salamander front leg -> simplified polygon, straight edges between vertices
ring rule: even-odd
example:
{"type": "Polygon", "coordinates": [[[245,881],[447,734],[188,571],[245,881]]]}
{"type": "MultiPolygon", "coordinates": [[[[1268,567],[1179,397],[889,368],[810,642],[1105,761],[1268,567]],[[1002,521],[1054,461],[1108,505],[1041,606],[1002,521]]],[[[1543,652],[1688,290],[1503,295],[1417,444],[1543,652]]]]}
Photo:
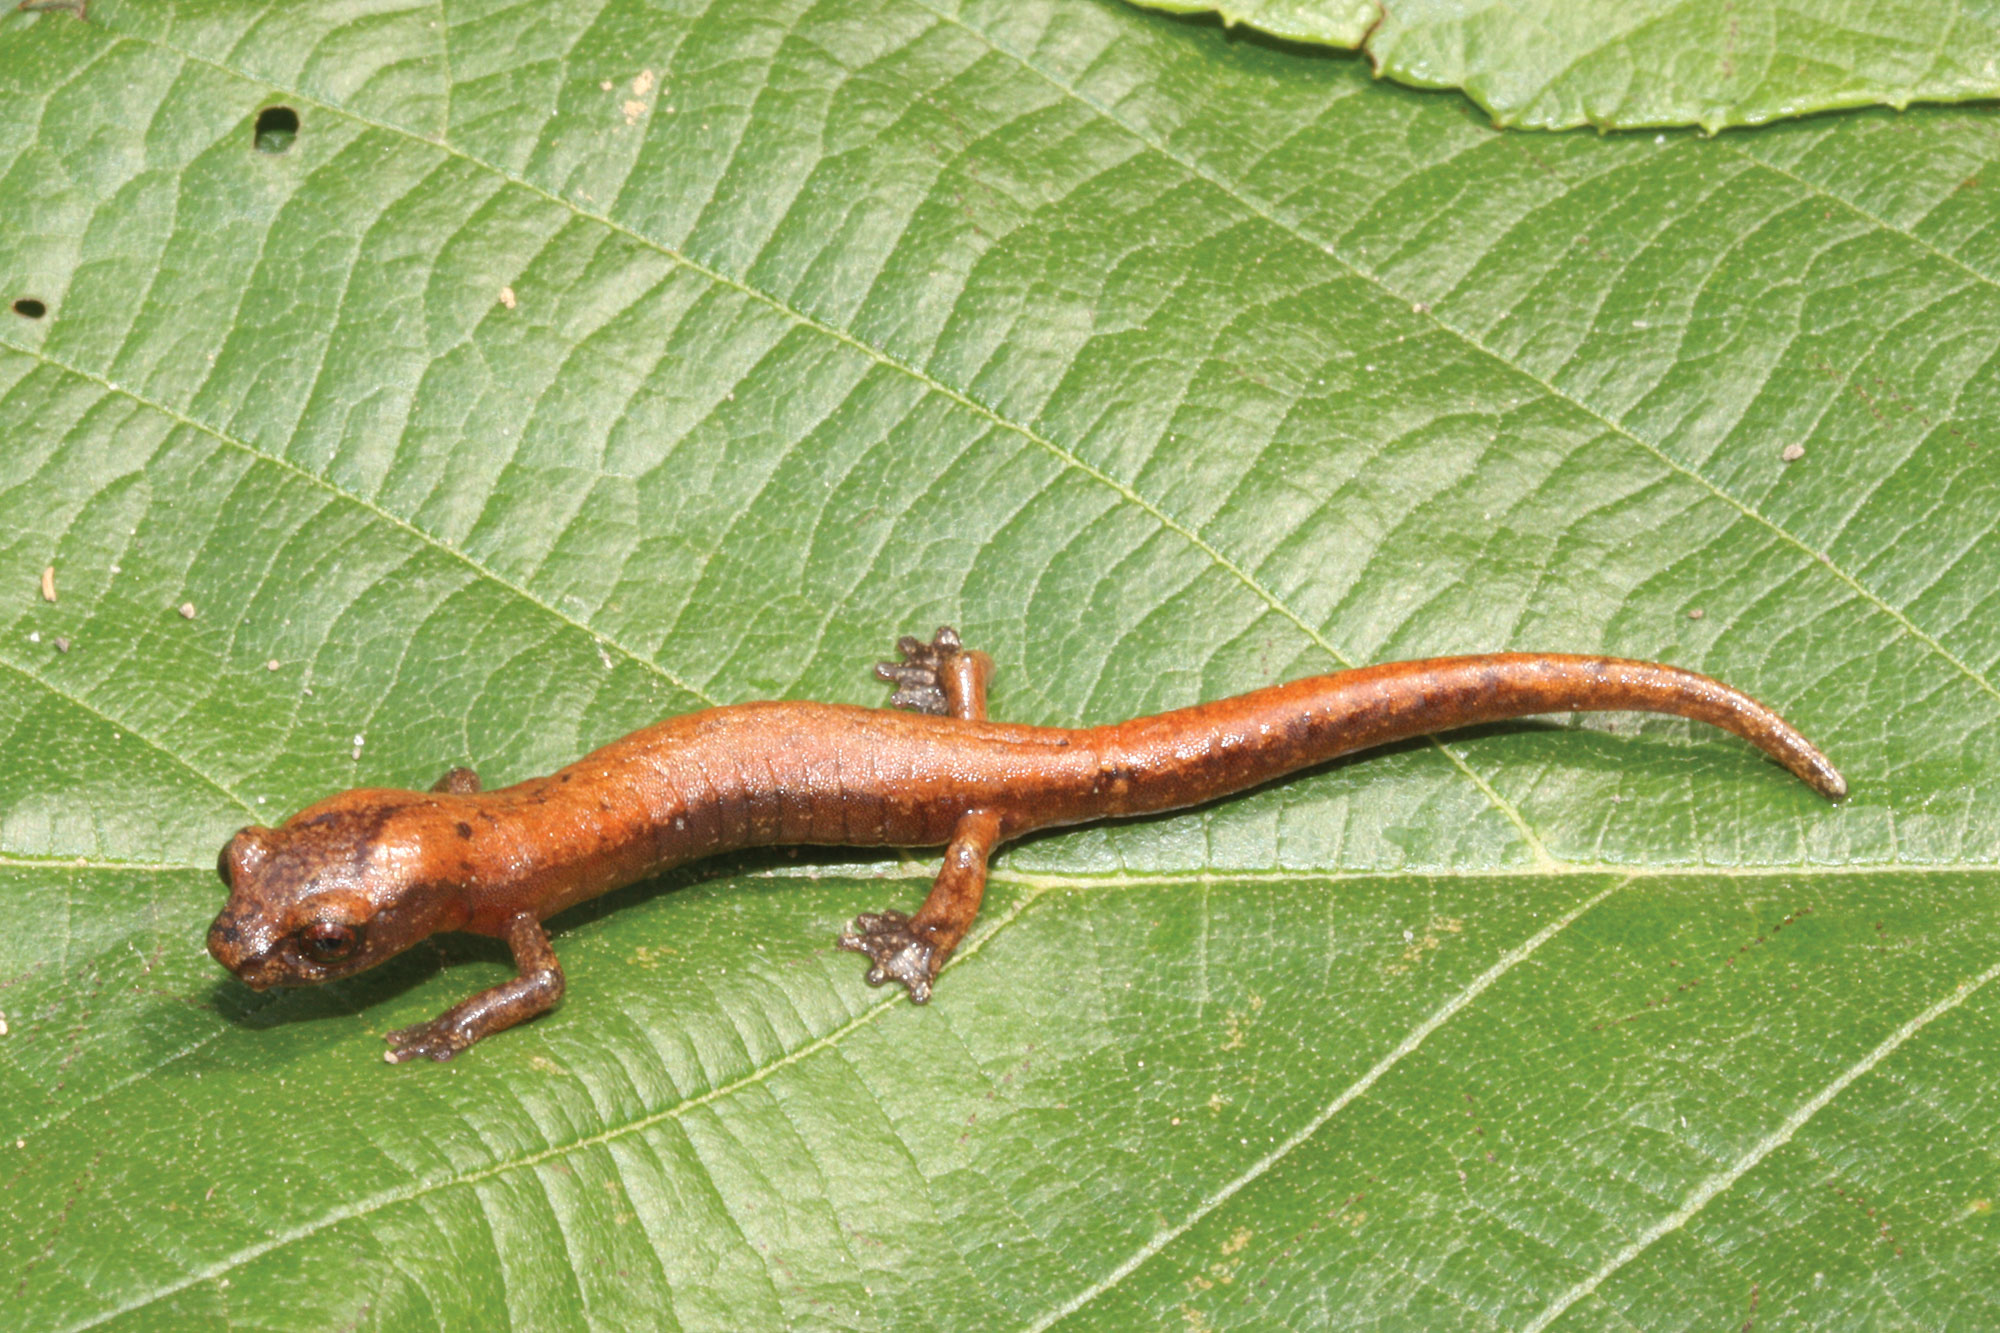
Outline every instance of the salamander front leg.
{"type": "Polygon", "coordinates": [[[904,636],[897,645],[904,661],[878,663],[875,669],[878,677],[897,686],[890,705],[927,713],[971,720],[985,720],[987,687],[993,671],[992,659],[982,652],[964,649],[958,633],[950,626],[940,627],[928,645],[912,636],[904,636]]]}
{"type": "Polygon", "coordinates": [[[521,975],[513,980],[477,993],[428,1022],[388,1033],[386,1039],[391,1049],[383,1054],[386,1061],[397,1064],[420,1056],[443,1062],[485,1037],[554,1008],[566,989],[563,974],[542,925],[532,913],[523,913],[510,920],[505,936],[521,975]]]}
{"type": "Polygon", "coordinates": [[[895,980],[908,988],[913,1003],[927,1002],[937,973],[975,921],[985,887],[989,854],[1000,836],[1000,817],[988,811],[971,811],[960,818],[940,872],[923,905],[913,917],[894,910],[859,915],[853,931],[838,938],[838,947],[866,954],[875,961],[866,978],[872,986],[895,980]]]}
{"type": "Polygon", "coordinates": [[[478,794],[482,789],[481,781],[475,770],[465,767],[454,767],[446,772],[430,789],[434,793],[445,793],[461,795],[478,794]]]}

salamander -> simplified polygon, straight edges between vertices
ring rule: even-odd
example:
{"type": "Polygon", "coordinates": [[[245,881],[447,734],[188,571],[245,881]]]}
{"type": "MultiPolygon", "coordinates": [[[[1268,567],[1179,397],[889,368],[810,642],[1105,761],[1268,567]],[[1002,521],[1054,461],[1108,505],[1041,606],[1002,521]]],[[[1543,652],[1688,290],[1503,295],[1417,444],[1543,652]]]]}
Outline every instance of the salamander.
{"type": "Polygon", "coordinates": [[[447,1060],[483,1038],[555,1007],[566,984],[542,922],[572,905],[694,859],[736,849],[783,844],[946,847],[942,868],[919,910],[862,913],[836,943],[870,958],[869,983],[899,982],[921,1004],[976,917],[994,847],[1039,829],[1181,809],[1244,790],[1342,755],[1437,731],[1543,713],[1638,709],[1710,722],[1751,742],[1830,800],[1844,797],[1847,784],[1826,758],[1781,717],[1727,684],[1670,665],[1597,656],[1508,653],[1435,658],[1340,671],[1114,725],[1072,729],[991,722],[985,702],[993,663],[945,627],[928,644],[910,636],[876,673],[896,686],[888,710],[811,702],[750,702],[673,717],[613,742],[553,774],[487,792],[472,769],[453,768],[428,791],[357,788],[308,806],[277,827],[246,827],[228,841],[217,864],[230,898],[207,934],[212,956],[253,989],[321,983],[361,972],[440,931],[469,931],[506,940],[520,975],[459,1002],[434,1020],[388,1033],[387,1061],[447,1060]]]}

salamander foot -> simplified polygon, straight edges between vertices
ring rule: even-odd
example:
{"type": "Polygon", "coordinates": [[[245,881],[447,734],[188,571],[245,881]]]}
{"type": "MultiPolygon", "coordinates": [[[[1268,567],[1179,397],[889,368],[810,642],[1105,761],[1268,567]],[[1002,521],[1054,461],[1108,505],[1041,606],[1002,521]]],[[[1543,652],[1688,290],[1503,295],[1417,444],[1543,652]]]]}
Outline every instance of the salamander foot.
{"type": "Polygon", "coordinates": [[[477,1038],[442,1018],[386,1033],[385,1039],[391,1049],[383,1053],[388,1063],[399,1063],[418,1058],[427,1058],[434,1061],[448,1060],[471,1045],[477,1038]]]}
{"type": "Polygon", "coordinates": [[[951,660],[963,651],[962,640],[953,628],[946,626],[937,630],[932,641],[927,644],[913,636],[902,636],[897,646],[903,662],[879,662],[874,669],[878,677],[898,686],[890,701],[891,706],[937,715],[946,715],[949,710],[945,689],[945,675],[951,660]]]}
{"type": "Polygon", "coordinates": [[[937,966],[935,945],[910,929],[910,918],[898,911],[886,910],[878,913],[863,913],[856,918],[854,931],[837,938],[838,947],[868,955],[875,963],[866,976],[869,985],[879,986],[893,980],[907,986],[913,1003],[924,1004],[930,997],[937,966]]]}

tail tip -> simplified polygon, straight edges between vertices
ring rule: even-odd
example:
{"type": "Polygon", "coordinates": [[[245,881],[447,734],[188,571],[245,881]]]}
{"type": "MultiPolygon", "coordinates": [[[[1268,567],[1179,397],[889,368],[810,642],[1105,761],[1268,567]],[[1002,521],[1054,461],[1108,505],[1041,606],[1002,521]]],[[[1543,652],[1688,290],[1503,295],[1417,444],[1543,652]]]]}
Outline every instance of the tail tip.
{"type": "Polygon", "coordinates": [[[1841,802],[1848,794],[1848,785],[1843,776],[1822,756],[1817,756],[1808,773],[1802,774],[1810,784],[1831,802],[1841,802]]]}

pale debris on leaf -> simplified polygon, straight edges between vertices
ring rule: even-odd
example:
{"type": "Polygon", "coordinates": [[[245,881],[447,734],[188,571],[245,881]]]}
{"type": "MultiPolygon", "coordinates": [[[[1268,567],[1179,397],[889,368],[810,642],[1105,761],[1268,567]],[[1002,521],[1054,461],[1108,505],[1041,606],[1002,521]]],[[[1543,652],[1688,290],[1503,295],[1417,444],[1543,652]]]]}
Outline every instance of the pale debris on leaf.
{"type": "Polygon", "coordinates": [[[502,305],[511,311],[517,307],[518,298],[511,286],[503,285],[499,292],[499,299],[502,305]]]}
{"type": "Polygon", "coordinates": [[[631,87],[633,97],[623,103],[622,109],[627,126],[636,124],[637,119],[644,114],[647,108],[644,100],[656,86],[657,79],[653,71],[649,68],[643,70],[632,80],[631,87]]]}
{"type": "Polygon", "coordinates": [[[40,585],[41,595],[46,602],[54,603],[58,600],[55,585],[55,570],[53,565],[44,568],[41,574],[40,585]]]}

